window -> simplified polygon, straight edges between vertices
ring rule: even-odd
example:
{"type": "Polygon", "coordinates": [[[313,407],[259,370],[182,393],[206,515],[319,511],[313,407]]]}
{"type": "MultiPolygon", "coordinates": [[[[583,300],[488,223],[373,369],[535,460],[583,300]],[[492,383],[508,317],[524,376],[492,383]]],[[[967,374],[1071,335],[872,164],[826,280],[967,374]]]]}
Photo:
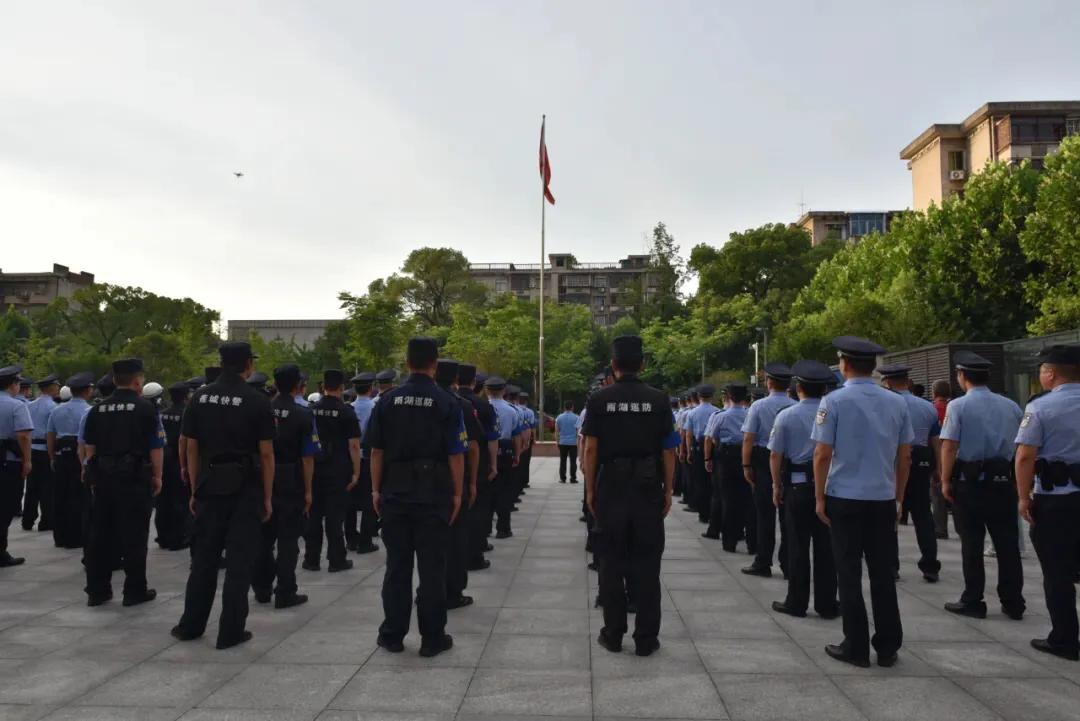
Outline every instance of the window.
{"type": "Polygon", "coordinates": [[[508,291],[508,285],[506,279],[495,279],[495,292],[500,293],[504,293],[508,291]]]}
{"type": "Polygon", "coordinates": [[[950,171],[961,171],[966,169],[965,162],[965,151],[961,150],[948,152],[948,166],[950,171]]]}
{"type": "Polygon", "coordinates": [[[825,238],[831,240],[845,240],[847,237],[847,225],[843,223],[825,223],[825,238]]]}
{"type": "Polygon", "coordinates": [[[861,237],[875,232],[883,234],[886,230],[886,221],[884,213],[852,213],[849,219],[850,237],[861,237]]]}
{"type": "Polygon", "coordinates": [[[591,286],[591,278],[586,274],[567,275],[563,276],[564,286],[570,288],[586,288],[591,286]]]}
{"type": "Polygon", "coordinates": [[[1072,117],[1065,120],[1065,132],[1067,136],[1080,135],[1080,117],[1072,117]]]}
{"type": "Polygon", "coordinates": [[[1061,140],[1066,133],[1066,120],[1062,117],[1052,117],[1034,116],[1030,117],[1012,117],[1012,144],[1043,142],[1056,142],[1061,140]]]}

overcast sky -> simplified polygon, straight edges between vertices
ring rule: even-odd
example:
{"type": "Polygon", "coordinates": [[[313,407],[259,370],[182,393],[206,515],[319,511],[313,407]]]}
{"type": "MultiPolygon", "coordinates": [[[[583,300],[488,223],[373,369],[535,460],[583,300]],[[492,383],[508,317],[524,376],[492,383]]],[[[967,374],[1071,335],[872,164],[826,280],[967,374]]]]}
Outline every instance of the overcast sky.
{"type": "Polygon", "coordinates": [[[195,299],[231,318],[338,317],[337,291],[362,292],[371,280],[395,271],[411,249],[426,245],[455,247],[475,262],[538,260],[540,195],[536,155],[540,118],[546,112],[556,206],[547,212],[548,251],[572,252],[582,261],[612,260],[642,250],[646,231],[663,219],[687,253],[695,243],[721,244],[731,231],[798,217],[801,197],[810,209],[885,209],[911,206],[910,177],[897,152],[932,122],[959,122],[985,101],[1080,99],[1080,6],[1073,0],[881,3],[792,0],[771,3],[590,1],[510,2],[211,1],[178,3],[105,1],[5,3],[0,33],[0,263],[3,270],[46,270],[56,261],[107,281],[195,299]]]}

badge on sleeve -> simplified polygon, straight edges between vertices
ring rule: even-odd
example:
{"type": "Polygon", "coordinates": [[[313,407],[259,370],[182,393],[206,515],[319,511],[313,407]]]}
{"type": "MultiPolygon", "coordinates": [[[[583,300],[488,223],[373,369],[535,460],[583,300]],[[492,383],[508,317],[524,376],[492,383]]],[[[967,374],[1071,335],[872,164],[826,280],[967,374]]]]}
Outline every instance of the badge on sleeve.
{"type": "Polygon", "coordinates": [[[1032,414],[1029,412],[1025,412],[1020,424],[1020,428],[1026,428],[1030,425],[1032,418],[1032,414]]]}
{"type": "Polygon", "coordinates": [[[828,412],[826,408],[819,408],[816,415],[816,425],[823,425],[826,421],[827,416],[828,412]]]}

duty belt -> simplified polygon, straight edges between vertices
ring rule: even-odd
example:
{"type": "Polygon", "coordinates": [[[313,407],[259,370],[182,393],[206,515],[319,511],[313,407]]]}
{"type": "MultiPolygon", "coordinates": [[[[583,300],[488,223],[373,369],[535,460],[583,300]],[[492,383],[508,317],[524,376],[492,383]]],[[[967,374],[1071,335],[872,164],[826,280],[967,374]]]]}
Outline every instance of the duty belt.
{"type": "Polygon", "coordinates": [[[1070,481],[1075,485],[1080,486],[1080,463],[1068,464],[1063,461],[1048,461],[1040,458],[1036,463],[1036,470],[1041,488],[1046,492],[1050,492],[1056,487],[1063,487],[1068,485],[1070,481]]]}
{"type": "Polygon", "coordinates": [[[962,461],[957,464],[954,476],[957,480],[978,485],[986,483],[1012,483],[1014,479],[1013,472],[1013,465],[1011,459],[998,458],[973,461],[962,461]]]}
{"type": "Polygon", "coordinates": [[[931,450],[928,446],[918,445],[913,445],[911,451],[911,458],[914,466],[921,468],[929,469],[933,467],[933,455],[931,450]]]}
{"type": "Polygon", "coordinates": [[[76,436],[64,436],[57,439],[54,447],[56,455],[68,455],[76,453],[78,448],[78,440],[76,436]]]}
{"type": "Polygon", "coordinates": [[[784,486],[797,486],[812,485],[814,482],[814,469],[812,463],[793,464],[785,460],[785,469],[782,475],[782,481],[784,486]],[[807,481],[803,483],[796,484],[791,481],[791,477],[793,473],[804,473],[807,481]]]}
{"type": "Polygon", "coordinates": [[[726,459],[741,459],[741,443],[723,443],[718,446],[717,456],[726,459]]]}

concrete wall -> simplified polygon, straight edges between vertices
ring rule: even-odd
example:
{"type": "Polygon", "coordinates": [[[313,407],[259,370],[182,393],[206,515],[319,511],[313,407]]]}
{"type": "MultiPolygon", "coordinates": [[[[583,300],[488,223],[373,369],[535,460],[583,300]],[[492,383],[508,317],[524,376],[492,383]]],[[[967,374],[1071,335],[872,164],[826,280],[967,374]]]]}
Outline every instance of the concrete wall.
{"type": "Polygon", "coordinates": [[[984,169],[985,165],[993,160],[992,147],[991,120],[987,119],[973,130],[967,137],[967,161],[969,173],[977,173],[984,169]]]}
{"type": "Polygon", "coordinates": [[[942,172],[944,165],[940,140],[934,139],[927,147],[922,150],[910,161],[913,195],[913,206],[915,210],[924,211],[932,204],[941,205],[943,191],[942,172]]]}

